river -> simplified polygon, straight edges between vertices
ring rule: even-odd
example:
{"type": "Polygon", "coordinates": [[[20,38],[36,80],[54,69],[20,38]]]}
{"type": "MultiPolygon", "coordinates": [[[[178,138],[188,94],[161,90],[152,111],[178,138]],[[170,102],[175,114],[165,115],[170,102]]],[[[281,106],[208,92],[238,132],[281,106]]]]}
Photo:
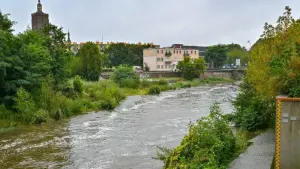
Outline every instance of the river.
{"type": "Polygon", "coordinates": [[[176,147],[188,130],[188,124],[195,121],[201,117],[209,114],[210,107],[215,101],[219,102],[221,108],[224,113],[232,113],[232,108],[230,100],[235,98],[238,88],[234,85],[218,85],[214,86],[204,86],[186,89],[164,92],[158,96],[133,96],[129,97],[117,108],[112,112],[103,112],[91,113],[75,117],[68,121],[57,124],[51,124],[19,128],[9,132],[0,135],[0,168],[8,169],[39,168],[91,169],[161,169],[163,164],[161,161],[151,159],[156,156],[157,146],[172,147],[176,147]]]}

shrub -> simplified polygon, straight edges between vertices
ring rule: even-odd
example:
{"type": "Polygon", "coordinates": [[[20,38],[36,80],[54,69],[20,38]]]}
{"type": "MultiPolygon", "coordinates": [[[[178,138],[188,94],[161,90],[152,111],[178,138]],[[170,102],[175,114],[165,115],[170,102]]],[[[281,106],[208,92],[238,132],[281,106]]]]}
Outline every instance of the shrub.
{"type": "Polygon", "coordinates": [[[136,83],[139,84],[139,77],[133,69],[132,67],[121,66],[117,67],[114,71],[113,76],[112,74],[111,78],[114,82],[118,84],[122,87],[127,87],[122,85],[125,85],[123,84],[122,83],[127,80],[124,79],[130,79],[136,83]]]}
{"type": "Polygon", "coordinates": [[[185,168],[191,168],[203,169],[214,168],[225,169],[227,164],[232,157],[235,151],[235,138],[230,127],[228,122],[222,115],[219,106],[215,103],[211,108],[210,115],[207,117],[203,117],[199,120],[194,125],[190,125],[189,129],[189,133],[184,137],[181,143],[177,148],[173,149],[171,153],[166,153],[170,155],[167,158],[163,157],[164,161],[164,169],[185,168]]]}
{"type": "Polygon", "coordinates": [[[40,124],[48,121],[50,118],[47,111],[45,110],[41,110],[43,109],[39,110],[33,114],[32,119],[32,123],[35,124],[40,124]]]}
{"type": "Polygon", "coordinates": [[[181,88],[190,88],[191,86],[191,84],[189,83],[183,83],[181,86],[181,88]]]}
{"type": "Polygon", "coordinates": [[[159,87],[161,91],[166,91],[170,89],[170,86],[168,85],[160,85],[159,87]]]}
{"type": "Polygon", "coordinates": [[[146,88],[150,86],[150,82],[147,80],[144,80],[140,81],[140,87],[142,88],[146,88]]]}
{"type": "Polygon", "coordinates": [[[104,99],[106,100],[102,101],[101,108],[105,110],[111,110],[115,108],[118,104],[116,100],[117,99],[111,98],[109,99],[104,99]]]}
{"type": "Polygon", "coordinates": [[[149,88],[148,94],[153,95],[155,95],[160,94],[161,90],[160,87],[156,86],[152,86],[154,87],[149,88]]]}
{"type": "Polygon", "coordinates": [[[139,86],[139,81],[138,80],[130,79],[123,79],[120,84],[121,87],[134,88],[138,88],[139,86]]]}
{"type": "Polygon", "coordinates": [[[81,78],[78,76],[76,76],[73,82],[73,87],[76,92],[80,95],[83,93],[83,84],[81,78]]]}
{"type": "Polygon", "coordinates": [[[254,88],[249,84],[244,82],[240,86],[240,91],[237,97],[233,103],[235,110],[234,114],[235,116],[234,120],[236,124],[240,126],[244,129],[248,131],[255,131],[260,129],[264,129],[270,127],[271,125],[272,120],[274,120],[275,112],[275,105],[273,100],[268,100],[261,96],[257,94],[254,88]]]}
{"type": "Polygon", "coordinates": [[[32,124],[33,120],[32,119],[33,115],[36,111],[37,109],[35,104],[32,98],[30,93],[28,93],[24,88],[20,88],[17,90],[17,94],[15,98],[14,96],[14,101],[16,102],[15,107],[19,114],[18,117],[19,121],[26,124],[32,124]]]}
{"type": "Polygon", "coordinates": [[[159,85],[168,85],[168,81],[163,79],[160,79],[158,82],[159,85]]]}

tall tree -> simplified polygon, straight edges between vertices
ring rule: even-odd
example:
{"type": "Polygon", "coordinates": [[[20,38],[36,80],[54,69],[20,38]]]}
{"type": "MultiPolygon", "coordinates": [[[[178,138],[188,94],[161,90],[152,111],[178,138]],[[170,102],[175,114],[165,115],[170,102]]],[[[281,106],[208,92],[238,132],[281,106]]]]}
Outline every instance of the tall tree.
{"type": "Polygon", "coordinates": [[[107,66],[117,66],[127,64],[125,65],[136,66],[143,66],[143,49],[152,47],[151,46],[151,44],[142,44],[144,45],[138,44],[131,44],[120,43],[116,44],[111,44],[105,51],[106,55],[107,54],[110,61],[110,65],[104,65],[107,66]]]}
{"type": "Polygon", "coordinates": [[[100,53],[100,51],[96,44],[95,44],[91,42],[87,42],[81,47],[78,53],[78,54],[80,58],[80,66],[79,70],[81,74],[85,79],[93,81],[98,80],[101,72],[102,70],[102,56],[100,53]]]}
{"type": "Polygon", "coordinates": [[[183,77],[188,80],[193,80],[191,79],[196,78],[199,77],[202,73],[203,75],[205,68],[206,70],[205,63],[205,62],[203,58],[200,58],[193,60],[188,56],[186,56],[183,61],[179,61],[178,66],[177,64],[177,69],[178,69],[183,73],[183,77]]]}
{"type": "Polygon", "coordinates": [[[227,54],[226,56],[227,49],[226,45],[222,44],[217,44],[219,45],[209,46],[205,54],[205,61],[210,64],[209,65],[210,68],[218,68],[222,66],[226,60],[227,58],[227,54]]]}

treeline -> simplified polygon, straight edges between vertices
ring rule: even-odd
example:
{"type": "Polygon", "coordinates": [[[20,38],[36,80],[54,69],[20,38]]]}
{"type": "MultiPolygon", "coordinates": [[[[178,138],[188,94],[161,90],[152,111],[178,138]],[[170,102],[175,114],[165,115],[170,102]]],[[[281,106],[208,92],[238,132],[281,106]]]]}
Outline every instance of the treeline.
{"type": "Polygon", "coordinates": [[[120,43],[118,44],[110,44],[108,48],[104,50],[105,55],[106,54],[108,59],[107,60],[104,65],[106,67],[115,67],[121,65],[139,66],[143,67],[143,49],[153,47],[151,44],[140,44],[142,45],[136,44],[130,44],[120,43]]]}
{"type": "Polygon", "coordinates": [[[6,124],[13,125],[20,123],[25,124],[37,124],[49,121],[53,121],[91,110],[111,109],[118,105],[120,101],[124,99],[125,95],[115,83],[109,81],[89,83],[82,80],[94,81],[98,80],[104,61],[105,55],[101,54],[95,45],[90,42],[85,44],[79,52],[78,56],[74,56],[70,49],[70,44],[66,42],[66,35],[61,28],[50,24],[39,30],[33,30],[29,29],[16,35],[13,34],[13,26],[15,22],[11,21],[8,14],[2,14],[0,11],[0,127],[7,127],[6,124]]]}
{"type": "Polygon", "coordinates": [[[291,97],[300,97],[300,19],[294,19],[291,14],[291,8],[286,7],[283,15],[278,18],[277,24],[273,25],[266,23],[264,27],[264,31],[260,38],[252,47],[250,53],[249,67],[248,68],[242,85],[241,86],[241,92],[234,103],[236,109],[235,116],[235,120],[237,124],[241,125],[241,127],[247,130],[253,131],[266,128],[274,125],[275,121],[275,97],[280,94],[287,95],[291,97]]]}
{"type": "Polygon", "coordinates": [[[240,62],[241,66],[246,66],[247,63],[249,59],[249,54],[246,48],[241,46],[238,44],[219,44],[217,45],[209,46],[205,54],[205,61],[209,64],[209,68],[221,68],[225,65],[231,66],[232,64],[235,65],[236,63],[236,59],[240,59],[240,62]]]}

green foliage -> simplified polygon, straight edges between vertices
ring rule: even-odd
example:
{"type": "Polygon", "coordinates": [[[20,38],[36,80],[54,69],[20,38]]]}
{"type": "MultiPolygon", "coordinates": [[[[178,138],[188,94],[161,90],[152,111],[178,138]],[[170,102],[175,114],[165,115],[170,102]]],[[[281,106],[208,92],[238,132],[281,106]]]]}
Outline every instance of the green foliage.
{"type": "Polygon", "coordinates": [[[23,88],[19,88],[17,92],[17,94],[14,100],[16,103],[15,107],[19,114],[17,118],[18,118],[18,120],[22,121],[26,124],[30,124],[33,123],[33,115],[36,110],[37,112],[37,108],[30,94],[23,88]]]}
{"type": "Polygon", "coordinates": [[[160,79],[158,82],[159,85],[168,85],[168,81],[163,79],[160,79]]]}
{"type": "Polygon", "coordinates": [[[271,127],[272,120],[274,120],[275,114],[275,107],[274,102],[272,105],[273,100],[268,100],[259,95],[258,94],[250,84],[246,83],[242,83],[240,86],[240,92],[237,97],[233,103],[233,104],[235,108],[235,116],[234,121],[244,129],[248,131],[254,131],[271,127]]]}
{"type": "Polygon", "coordinates": [[[150,82],[147,80],[141,80],[140,83],[140,87],[142,88],[146,88],[150,86],[150,82]]]}
{"type": "Polygon", "coordinates": [[[110,44],[108,48],[104,51],[108,56],[108,58],[110,62],[105,65],[106,66],[111,67],[111,66],[115,67],[116,66],[123,65],[127,64],[131,66],[139,66],[143,67],[143,49],[148,48],[149,48],[153,45],[149,44],[141,45],[135,44],[131,44],[120,43],[116,44],[110,44]]]}
{"type": "Polygon", "coordinates": [[[210,64],[210,68],[219,68],[223,66],[224,62],[225,60],[226,62],[227,57],[226,52],[227,54],[227,46],[223,44],[217,44],[219,45],[209,46],[205,54],[205,61],[210,64]]]}
{"type": "Polygon", "coordinates": [[[16,22],[12,21],[8,18],[9,14],[3,14],[0,10],[0,30],[7,31],[11,33],[15,30],[12,29],[12,27],[15,23],[16,22]]]}
{"type": "Polygon", "coordinates": [[[139,77],[133,69],[132,67],[124,66],[120,66],[116,68],[115,69],[113,75],[111,77],[112,80],[116,83],[120,85],[120,87],[137,88],[140,82],[139,77]]]}
{"type": "Polygon", "coordinates": [[[201,74],[203,74],[205,69],[206,69],[205,64],[205,62],[203,58],[200,58],[193,60],[188,56],[186,56],[183,61],[179,61],[178,66],[177,64],[177,69],[178,69],[183,73],[183,77],[188,80],[192,80],[192,79],[200,77],[201,74]]]}
{"type": "Polygon", "coordinates": [[[215,103],[211,108],[210,116],[204,117],[197,121],[197,123],[189,126],[189,132],[183,139],[181,143],[177,148],[173,149],[167,158],[163,156],[161,159],[164,159],[164,168],[167,169],[182,168],[203,169],[212,168],[225,169],[227,164],[234,154],[235,150],[235,138],[230,127],[228,122],[222,115],[219,106],[215,103]]]}
{"type": "Polygon", "coordinates": [[[262,95],[269,98],[274,97],[279,94],[284,94],[288,95],[295,97],[300,97],[298,94],[297,89],[300,84],[300,72],[299,74],[300,66],[300,54],[299,50],[300,45],[299,41],[300,35],[300,19],[294,20],[291,15],[291,8],[286,7],[283,15],[278,18],[276,25],[265,24],[264,31],[261,37],[252,48],[250,55],[251,59],[249,62],[249,67],[247,71],[246,77],[251,85],[262,95]]]}
{"type": "Polygon", "coordinates": [[[158,86],[153,86],[149,88],[148,94],[152,95],[156,95],[160,94],[161,90],[162,89],[158,86]]]}
{"type": "Polygon", "coordinates": [[[83,88],[83,84],[81,78],[78,76],[76,76],[73,82],[73,87],[76,92],[80,95],[82,94],[84,89],[83,88]]]}
{"type": "Polygon", "coordinates": [[[92,81],[97,81],[99,78],[100,74],[102,70],[102,62],[103,55],[100,54],[100,51],[96,44],[95,44],[91,42],[87,42],[81,47],[78,53],[78,54],[80,58],[80,64],[79,68],[81,76],[87,80],[92,81]]]}

